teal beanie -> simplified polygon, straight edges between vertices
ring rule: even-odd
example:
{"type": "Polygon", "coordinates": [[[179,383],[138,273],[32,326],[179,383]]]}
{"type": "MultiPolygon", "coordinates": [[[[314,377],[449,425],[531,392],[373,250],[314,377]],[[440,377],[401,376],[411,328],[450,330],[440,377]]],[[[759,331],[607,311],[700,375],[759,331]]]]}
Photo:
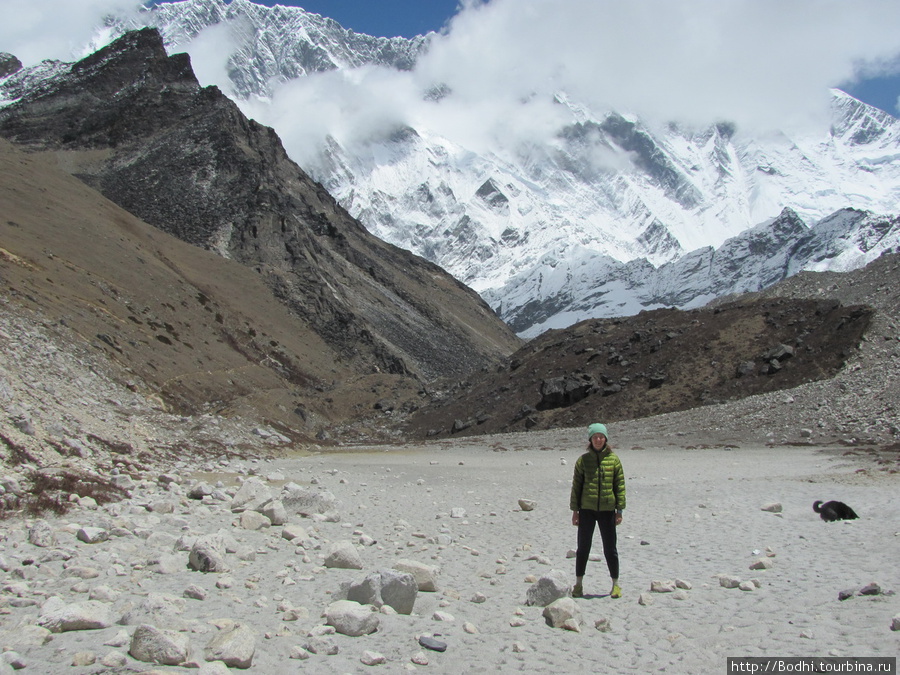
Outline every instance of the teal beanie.
{"type": "Polygon", "coordinates": [[[593,423],[588,428],[588,439],[590,440],[593,435],[599,433],[605,436],[608,441],[609,437],[608,432],[606,426],[600,423],[593,423]]]}

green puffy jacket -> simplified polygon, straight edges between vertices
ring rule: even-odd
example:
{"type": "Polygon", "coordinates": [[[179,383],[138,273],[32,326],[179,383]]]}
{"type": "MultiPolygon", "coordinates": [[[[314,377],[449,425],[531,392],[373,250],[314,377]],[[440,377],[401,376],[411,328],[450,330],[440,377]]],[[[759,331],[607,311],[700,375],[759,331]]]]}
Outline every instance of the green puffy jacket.
{"type": "Polygon", "coordinates": [[[626,503],[625,479],[621,461],[608,447],[600,451],[591,449],[579,457],[575,464],[570,500],[570,509],[574,511],[585,509],[600,511],[624,510],[626,503]]]}

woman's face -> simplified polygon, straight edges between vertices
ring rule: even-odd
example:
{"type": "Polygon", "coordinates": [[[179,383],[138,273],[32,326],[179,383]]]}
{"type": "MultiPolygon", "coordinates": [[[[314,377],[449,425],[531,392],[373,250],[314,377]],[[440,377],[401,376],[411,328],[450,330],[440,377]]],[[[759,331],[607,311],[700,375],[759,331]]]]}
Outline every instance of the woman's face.
{"type": "Polygon", "coordinates": [[[597,450],[601,450],[605,445],[607,440],[605,436],[601,433],[595,433],[590,440],[593,448],[597,450]]]}

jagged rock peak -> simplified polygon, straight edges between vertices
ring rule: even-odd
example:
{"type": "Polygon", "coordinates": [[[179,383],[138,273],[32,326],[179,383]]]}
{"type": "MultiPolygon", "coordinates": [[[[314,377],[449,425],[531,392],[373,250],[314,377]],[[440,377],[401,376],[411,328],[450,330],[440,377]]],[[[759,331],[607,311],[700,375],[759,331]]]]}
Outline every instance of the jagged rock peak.
{"type": "Polygon", "coordinates": [[[19,59],[13,55],[5,52],[0,52],[0,78],[4,78],[22,69],[23,65],[19,59]]]}
{"type": "Polygon", "coordinates": [[[145,28],[124,34],[110,44],[76,63],[73,67],[73,74],[89,73],[107,66],[107,74],[116,73],[120,76],[109,82],[111,86],[123,88],[129,84],[128,78],[133,78],[138,68],[144,69],[151,68],[156,77],[168,83],[184,83],[194,87],[200,87],[191,66],[190,57],[182,52],[169,57],[164,46],[160,32],[154,28],[145,28]]]}

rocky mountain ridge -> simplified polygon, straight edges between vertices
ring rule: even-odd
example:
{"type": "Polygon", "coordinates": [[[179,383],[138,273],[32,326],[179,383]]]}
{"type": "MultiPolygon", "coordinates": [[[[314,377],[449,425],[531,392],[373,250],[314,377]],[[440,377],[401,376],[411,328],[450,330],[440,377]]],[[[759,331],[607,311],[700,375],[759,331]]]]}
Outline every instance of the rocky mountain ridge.
{"type": "Polygon", "coordinates": [[[31,150],[55,153],[60,165],[139,218],[187,242],[208,249],[255,270],[283,303],[310,324],[320,337],[337,347],[338,357],[357,369],[411,375],[422,380],[457,375],[487,365],[516,345],[516,339],[479,297],[433,264],[374,238],[286,155],[275,132],[248,119],[218,89],[199,87],[186,55],[167,56],[159,34],[153,28],[131,33],[81,61],[0,111],[0,134],[31,150]]]}

